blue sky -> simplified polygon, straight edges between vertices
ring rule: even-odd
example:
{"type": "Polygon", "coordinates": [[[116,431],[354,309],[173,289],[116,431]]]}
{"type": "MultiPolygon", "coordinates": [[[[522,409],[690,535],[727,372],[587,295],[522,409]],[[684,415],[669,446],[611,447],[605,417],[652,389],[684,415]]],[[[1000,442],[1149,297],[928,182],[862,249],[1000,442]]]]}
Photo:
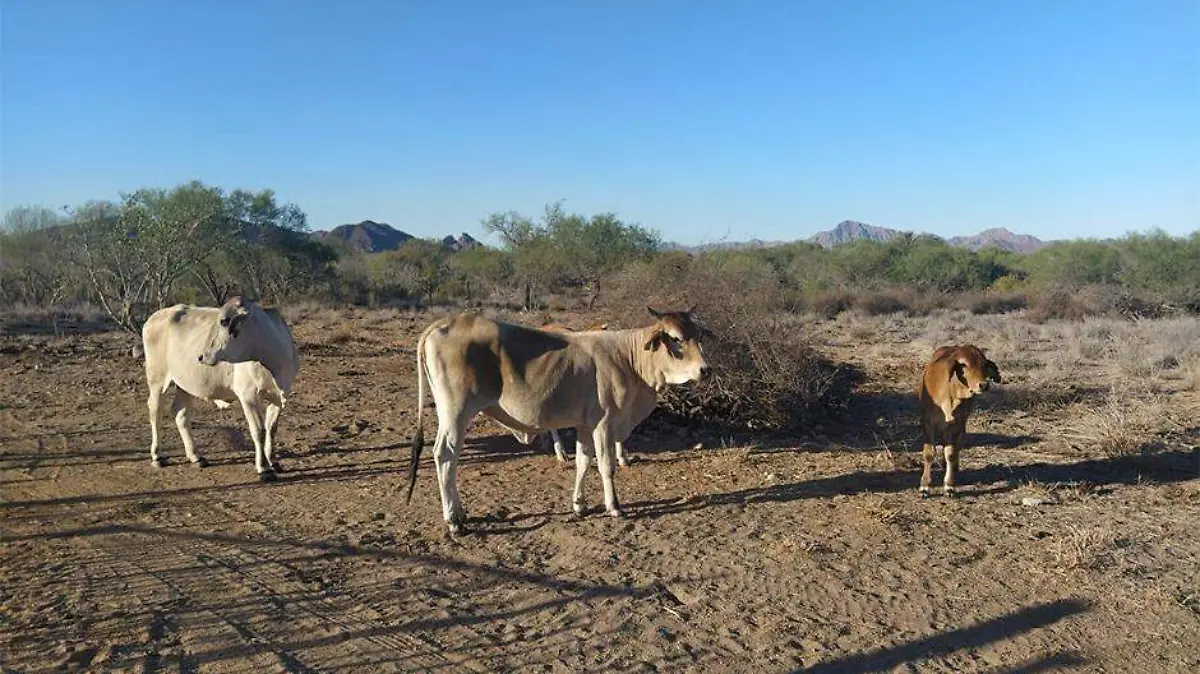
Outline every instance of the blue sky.
{"type": "Polygon", "coordinates": [[[1118,235],[1157,226],[1177,235],[1200,229],[1200,3],[1195,0],[792,0],[425,1],[407,0],[3,0],[2,21],[2,206],[75,204],[146,186],[169,186],[195,178],[230,189],[270,187],[308,212],[314,230],[363,219],[386,221],[420,237],[467,231],[479,236],[483,216],[512,208],[532,215],[559,198],[574,212],[610,211],[685,243],[747,238],[798,239],[847,219],[952,237],[999,225],[1045,238],[1118,235]]]}

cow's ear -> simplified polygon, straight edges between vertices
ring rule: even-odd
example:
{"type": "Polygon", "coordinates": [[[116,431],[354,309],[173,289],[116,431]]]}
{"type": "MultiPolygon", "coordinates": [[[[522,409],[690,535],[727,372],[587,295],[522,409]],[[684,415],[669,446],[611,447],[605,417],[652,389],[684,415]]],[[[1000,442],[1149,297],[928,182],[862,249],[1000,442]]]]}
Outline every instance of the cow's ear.
{"type": "Polygon", "coordinates": [[[693,303],[684,313],[690,315],[694,313],[698,305],[698,303],[693,303]]]}
{"type": "Polygon", "coordinates": [[[664,334],[662,330],[656,330],[650,339],[644,346],[645,350],[653,351],[657,349],[660,344],[662,343],[664,334]]]}
{"type": "Polygon", "coordinates": [[[651,315],[656,318],[661,318],[662,316],[663,315],[659,312],[648,306],[646,308],[651,315]]]}
{"type": "Polygon", "coordinates": [[[997,364],[990,360],[986,360],[985,369],[990,379],[996,383],[1002,383],[1002,378],[997,364]]]}
{"type": "Polygon", "coordinates": [[[954,362],[949,374],[949,379],[952,380],[957,378],[960,382],[966,384],[965,371],[966,363],[961,359],[954,362]]]}

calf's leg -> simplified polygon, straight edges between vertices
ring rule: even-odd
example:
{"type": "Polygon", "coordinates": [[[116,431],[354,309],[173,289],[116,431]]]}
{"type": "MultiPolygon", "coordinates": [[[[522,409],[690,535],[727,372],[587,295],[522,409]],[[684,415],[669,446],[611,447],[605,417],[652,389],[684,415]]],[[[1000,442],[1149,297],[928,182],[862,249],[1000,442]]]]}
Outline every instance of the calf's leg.
{"type": "Polygon", "coordinates": [[[207,461],[196,454],[194,443],[190,430],[190,413],[195,407],[196,399],[185,391],[177,387],[172,407],[175,420],[184,448],[187,457],[189,461],[199,467],[207,467],[207,461]]]}

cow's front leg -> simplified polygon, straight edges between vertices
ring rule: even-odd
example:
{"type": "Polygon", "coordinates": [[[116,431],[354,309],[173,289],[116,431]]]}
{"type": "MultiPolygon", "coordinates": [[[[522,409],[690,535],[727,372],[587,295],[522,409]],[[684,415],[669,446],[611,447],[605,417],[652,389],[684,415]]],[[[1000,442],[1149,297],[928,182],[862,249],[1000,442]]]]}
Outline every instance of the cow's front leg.
{"type": "Polygon", "coordinates": [[[948,444],[943,447],[945,461],[944,488],[944,497],[954,497],[956,490],[956,483],[959,461],[958,444],[948,444]]]}
{"type": "Polygon", "coordinates": [[[597,461],[603,487],[606,513],[613,517],[624,517],[624,513],[619,506],[615,490],[614,478],[616,465],[615,452],[610,433],[603,426],[594,430],[593,439],[597,461]]]}
{"type": "Polygon", "coordinates": [[[932,467],[934,455],[934,445],[930,442],[926,441],[923,445],[922,453],[923,465],[923,469],[920,480],[919,492],[922,498],[926,498],[930,495],[932,474],[932,467]]]}
{"type": "Polygon", "coordinates": [[[577,438],[575,458],[576,464],[576,472],[574,489],[572,501],[573,509],[576,516],[581,517],[585,514],[586,504],[583,488],[584,479],[589,468],[592,438],[592,432],[577,427],[577,438]]]}

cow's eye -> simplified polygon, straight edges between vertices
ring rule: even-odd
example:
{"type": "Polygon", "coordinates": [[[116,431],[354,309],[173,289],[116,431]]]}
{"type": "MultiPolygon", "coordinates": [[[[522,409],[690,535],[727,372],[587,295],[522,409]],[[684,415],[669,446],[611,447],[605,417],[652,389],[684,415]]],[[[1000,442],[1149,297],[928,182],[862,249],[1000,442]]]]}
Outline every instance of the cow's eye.
{"type": "Polygon", "coordinates": [[[226,327],[230,326],[230,319],[226,317],[225,318],[221,318],[219,322],[221,326],[226,327]]]}

